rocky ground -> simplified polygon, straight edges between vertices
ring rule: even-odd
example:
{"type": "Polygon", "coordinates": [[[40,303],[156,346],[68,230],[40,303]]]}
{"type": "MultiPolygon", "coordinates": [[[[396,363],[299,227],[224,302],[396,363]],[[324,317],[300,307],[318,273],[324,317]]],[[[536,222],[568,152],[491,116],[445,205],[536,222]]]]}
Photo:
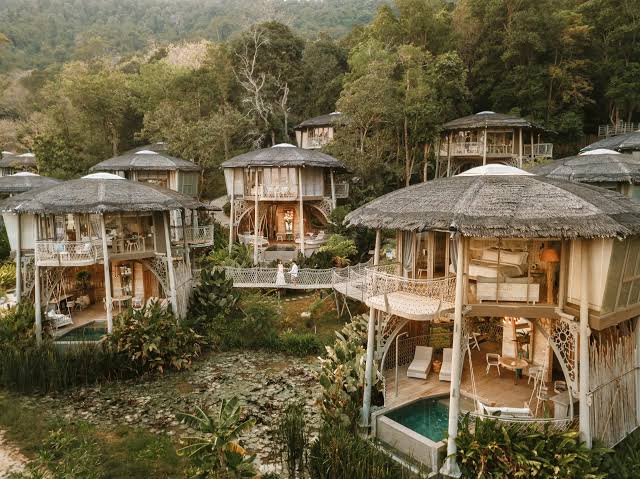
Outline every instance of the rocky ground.
{"type": "Polygon", "coordinates": [[[7,477],[11,474],[22,471],[27,461],[25,457],[21,454],[19,450],[6,442],[4,436],[4,432],[0,430],[0,479],[7,477]]]}
{"type": "Polygon", "coordinates": [[[125,424],[142,427],[154,432],[161,432],[178,437],[192,433],[179,419],[179,412],[195,412],[195,406],[214,411],[222,398],[239,397],[244,405],[246,413],[257,420],[256,426],[242,439],[247,450],[258,455],[259,462],[264,466],[275,465],[279,460],[271,434],[277,418],[291,401],[301,401],[305,404],[308,422],[313,430],[317,429],[320,420],[316,403],[320,393],[320,387],[315,375],[317,360],[313,358],[303,359],[259,351],[238,351],[212,354],[197,362],[191,371],[169,374],[163,377],[142,381],[123,381],[90,388],[82,388],[63,394],[28,399],[28,404],[36,408],[46,408],[70,419],[81,419],[101,425],[125,424]]]}

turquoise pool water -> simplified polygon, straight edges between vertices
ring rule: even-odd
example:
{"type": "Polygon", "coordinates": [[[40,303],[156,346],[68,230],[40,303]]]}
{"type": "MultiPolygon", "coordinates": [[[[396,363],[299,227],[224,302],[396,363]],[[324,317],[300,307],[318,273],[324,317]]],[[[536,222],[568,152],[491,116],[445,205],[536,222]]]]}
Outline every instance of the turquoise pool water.
{"type": "Polygon", "coordinates": [[[435,442],[439,441],[445,438],[447,434],[449,409],[445,399],[441,398],[425,398],[386,413],[387,417],[400,424],[435,442]]]}
{"type": "Polygon", "coordinates": [[[75,342],[98,341],[107,334],[107,329],[106,324],[95,322],[91,322],[71,330],[56,338],[56,341],[68,341],[75,342]]]}

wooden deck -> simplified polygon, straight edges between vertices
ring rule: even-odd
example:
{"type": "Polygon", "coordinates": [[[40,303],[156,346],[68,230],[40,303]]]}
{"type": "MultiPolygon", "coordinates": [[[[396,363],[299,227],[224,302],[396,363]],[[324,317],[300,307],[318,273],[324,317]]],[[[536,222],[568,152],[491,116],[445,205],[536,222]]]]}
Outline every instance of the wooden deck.
{"type": "MultiPolygon", "coordinates": [[[[527,381],[528,377],[524,376],[515,383],[515,376],[514,372],[502,368],[500,377],[496,369],[492,367],[487,376],[485,353],[500,353],[500,346],[495,343],[484,342],[480,344],[481,350],[472,349],[472,361],[476,387],[477,399],[490,406],[522,407],[530,400],[533,390],[533,379],[528,386],[527,381]]],[[[392,406],[423,397],[450,393],[450,382],[439,380],[437,374],[431,371],[426,380],[413,378],[408,378],[406,374],[408,366],[399,367],[398,396],[395,396],[395,369],[385,370],[386,390],[386,407],[392,406]]],[[[469,399],[462,401],[462,409],[473,407],[473,400],[474,396],[468,357],[466,357],[462,377],[461,394],[469,399]]],[[[534,398],[532,407],[536,407],[534,398]]]]}

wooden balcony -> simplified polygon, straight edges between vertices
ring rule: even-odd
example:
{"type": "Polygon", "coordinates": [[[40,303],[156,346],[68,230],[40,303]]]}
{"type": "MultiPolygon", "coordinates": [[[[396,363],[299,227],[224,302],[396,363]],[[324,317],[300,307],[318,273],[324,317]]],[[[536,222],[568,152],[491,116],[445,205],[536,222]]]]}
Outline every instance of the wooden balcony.
{"type": "Polygon", "coordinates": [[[532,148],[530,144],[525,144],[523,149],[523,153],[525,157],[540,158],[552,158],[553,154],[553,143],[539,143],[533,145],[533,155],[532,152],[532,148]]]}
{"type": "Polygon", "coordinates": [[[620,121],[612,125],[600,125],[598,128],[598,137],[606,137],[615,136],[623,134],[630,133],[635,131],[640,130],[640,123],[637,123],[620,121]]]}
{"type": "Polygon", "coordinates": [[[189,244],[196,247],[201,246],[213,246],[214,242],[214,225],[204,225],[206,226],[187,227],[185,231],[187,242],[189,244]]]}
{"type": "Polygon", "coordinates": [[[37,241],[35,245],[35,261],[37,266],[83,266],[98,263],[103,257],[103,250],[101,240],[86,240],[82,241],[37,241]]]}

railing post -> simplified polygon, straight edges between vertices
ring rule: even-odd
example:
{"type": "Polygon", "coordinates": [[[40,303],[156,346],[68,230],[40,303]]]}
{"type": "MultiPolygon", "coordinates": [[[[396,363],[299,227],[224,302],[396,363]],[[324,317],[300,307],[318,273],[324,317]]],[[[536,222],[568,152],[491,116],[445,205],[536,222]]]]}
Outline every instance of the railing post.
{"type": "Polygon", "coordinates": [[[21,304],[22,290],[22,250],[21,252],[22,244],[21,217],[19,213],[17,216],[17,246],[15,259],[16,263],[16,287],[15,291],[16,295],[16,300],[17,304],[21,304]]]}
{"type": "Polygon", "coordinates": [[[589,318],[589,300],[588,291],[590,282],[589,271],[588,242],[584,239],[580,239],[581,270],[580,313],[579,348],[579,399],[580,403],[579,414],[579,424],[581,440],[584,441],[587,447],[591,448],[592,444],[592,439],[590,419],[589,389],[590,365],[589,363],[590,357],[589,351],[590,347],[589,335],[590,337],[589,318]]]}

